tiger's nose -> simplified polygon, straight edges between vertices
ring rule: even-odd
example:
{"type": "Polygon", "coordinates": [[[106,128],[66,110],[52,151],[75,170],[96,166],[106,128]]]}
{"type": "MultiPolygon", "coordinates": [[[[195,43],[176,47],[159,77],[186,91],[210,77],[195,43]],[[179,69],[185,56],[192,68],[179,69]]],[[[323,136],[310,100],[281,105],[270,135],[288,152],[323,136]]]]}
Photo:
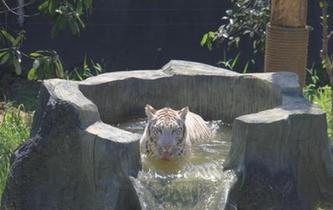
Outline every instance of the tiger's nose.
{"type": "Polygon", "coordinates": [[[173,146],[171,145],[167,145],[162,147],[163,152],[171,152],[171,150],[173,146]]]}

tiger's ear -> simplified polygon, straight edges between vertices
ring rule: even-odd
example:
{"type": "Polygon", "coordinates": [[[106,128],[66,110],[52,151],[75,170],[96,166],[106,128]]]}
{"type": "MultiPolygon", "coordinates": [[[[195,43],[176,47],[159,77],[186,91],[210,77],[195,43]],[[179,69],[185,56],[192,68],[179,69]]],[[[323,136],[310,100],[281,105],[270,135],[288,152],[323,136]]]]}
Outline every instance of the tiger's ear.
{"type": "Polygon", "coordinates": [[[148,118],[148,120],[150,120],[155,116],[153,115],[157,112],[156,111],[151,105],[147,104],[145,107],[145,111],[146,115],[148,118]]]}
{"type": "Polygon", "coordinates": [[[179,115],[182,120],[185,120],[187,115],[189,111],[189,107],[187,106],[183,108],[179,111],[178,112],[179,115]]]}

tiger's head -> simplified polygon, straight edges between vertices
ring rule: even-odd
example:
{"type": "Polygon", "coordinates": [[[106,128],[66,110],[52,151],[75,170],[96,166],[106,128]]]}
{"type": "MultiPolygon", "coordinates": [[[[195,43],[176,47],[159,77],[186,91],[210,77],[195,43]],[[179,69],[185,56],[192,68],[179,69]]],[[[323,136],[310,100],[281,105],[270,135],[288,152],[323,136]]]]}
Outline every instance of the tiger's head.
{"type": "Polygon", "coordinates": [[[187,147],[188,142],[185,142],[187,133],[186,132],[185,120],[189,110],[188,106],[178,111],[174,110],[170,108],[163,108],[159,110],[155,110],[152,106],[146,104],[145,111],[148,118],[148,121],[146,129],[147,134],[149,137],[146,143],[145,148],[148,155],[165,160],[169,160],[176,157],[182,156],[186,153],[187,147]]]}

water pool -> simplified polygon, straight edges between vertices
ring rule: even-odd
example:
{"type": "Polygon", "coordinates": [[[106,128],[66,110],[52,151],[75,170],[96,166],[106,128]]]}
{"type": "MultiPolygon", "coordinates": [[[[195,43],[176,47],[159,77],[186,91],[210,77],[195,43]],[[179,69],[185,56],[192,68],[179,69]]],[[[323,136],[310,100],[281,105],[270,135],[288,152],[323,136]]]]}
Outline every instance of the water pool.
{"type": "MultiPolygon", "coordinates": [[[[133,180],[134,185],[138,194],[143,209],[187,210],[188,209],[197,210],[210,209],[223,209],[227,198],[226,197],[231,185],[235,178],[234,174],[230,172],[223,172],[223,163],[229,152],[231,141],[231,134],[232,128],[223,124],[221,121],[210,121],[209,126],[215,133],[215,137],[209,141],[192,145],[192,154],[186,159],[182,159],[178,161],[152,160],[147,159],[144,154],[141,154],[142,164],[142,169],[137,178],[133,180]]],[[[144,120],[137,120],[117,125],[120,128],[135,133],[142,134],[146,123],[144,120]]]]}

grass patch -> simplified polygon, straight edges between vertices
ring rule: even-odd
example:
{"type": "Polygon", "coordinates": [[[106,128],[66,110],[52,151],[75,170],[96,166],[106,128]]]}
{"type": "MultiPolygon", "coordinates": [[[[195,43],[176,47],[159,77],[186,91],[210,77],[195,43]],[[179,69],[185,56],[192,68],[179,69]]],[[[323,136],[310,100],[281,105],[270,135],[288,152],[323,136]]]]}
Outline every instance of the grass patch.
{"type": "MultiPolygon", "coordinates": [[[[332,101],[331,97],[331,93],[332,91],[330,86],[327,86],[321,87],[317,89],[313,86],[309,85],[310,86],[304,87],[303,92],[304,96],[310,100],[313,103],[317,105],[326,112],[327,124],[327,130],[329,138],[333,141],[333,130],[331,106],[332,101]]],[[[319,208],[319,207],[315,210],[328,210],[333,208],[329,206],[330,207],[319,208]]]]}
{"type": "Polygon", "coordinates": [[[331,89],[329,86],[325,86],[317,89],[311,89],[311,90],[307,87],[305,87],[303,92],[305,97],[307,98],[313,103],[317,105],[326,112],[327,123],[327,127],[328,135],[332,141],[333,137],[333,129],[331,107],[332,100],[331,99],[331,89]]]}
{"type": "Polygon", "coordinates": [[[7,104],[6,103],[2,121],[0,124],[0,140],[1,138],[0,145],[0,200],[6,182],[7,176],[9,169],[9,164],[10,158],[13,152],[18,146],[20,144],[25,140],[29,138],[31,123],[31,114],[23,114],[23,106],[18,106],[16,109],[12,104],[7,104]]]}

